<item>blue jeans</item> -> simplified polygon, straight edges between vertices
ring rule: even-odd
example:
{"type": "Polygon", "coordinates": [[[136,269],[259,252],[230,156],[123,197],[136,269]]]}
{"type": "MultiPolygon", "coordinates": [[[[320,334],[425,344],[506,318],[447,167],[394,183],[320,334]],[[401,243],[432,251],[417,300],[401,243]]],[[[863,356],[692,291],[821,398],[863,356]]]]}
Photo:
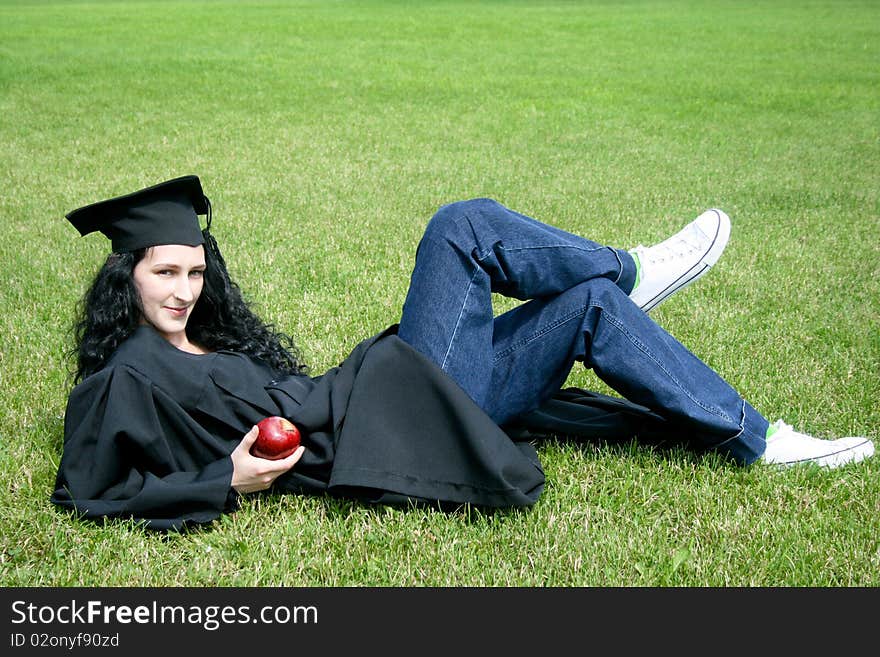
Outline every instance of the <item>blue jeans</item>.
{"type": "Polygon", "coordinates": [[[581,361],[623,397],[654,410],[691,441],[725,454],[746,465],[763,454],[768,421],[716,373],[655,322],[629,298],[637,270],[628,252],[592,242],[511,210],[490,199],[477,199],[444,205],[430,221],[417,250],[416,260],[400,323],[398,336],[438,364],[500,425],[540,406],[563,386],[575,361],[581,361]],[[492,292],[527,301],[513,309],[494,317],[492,292]]]}

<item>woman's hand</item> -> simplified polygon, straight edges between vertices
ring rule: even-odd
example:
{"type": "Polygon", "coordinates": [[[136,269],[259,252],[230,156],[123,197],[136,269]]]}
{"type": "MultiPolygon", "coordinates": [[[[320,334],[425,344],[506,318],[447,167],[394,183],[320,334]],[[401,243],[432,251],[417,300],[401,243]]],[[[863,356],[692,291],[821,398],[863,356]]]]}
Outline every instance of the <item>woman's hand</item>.
{"type": "Polygon", "coordinates": [[[294,453],[284,459],[274,460],[262,459],[251,454],[250,450],[258,435],[258,427],[254,426],[243,438],[239,444],[231,454],[233,466],[232,486],[238,493],[245,494],[268,489],[279,476],[288,471],[298,462],[304,452],[304,446],[299,446],[294,453]]]}

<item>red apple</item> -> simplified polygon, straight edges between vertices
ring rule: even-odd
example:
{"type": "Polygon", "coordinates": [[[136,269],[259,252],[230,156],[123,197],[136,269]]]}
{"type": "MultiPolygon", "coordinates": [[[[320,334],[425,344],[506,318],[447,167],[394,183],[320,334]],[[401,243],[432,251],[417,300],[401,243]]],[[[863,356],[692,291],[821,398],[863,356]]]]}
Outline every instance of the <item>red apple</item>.
{"type": "Polygon", "coordinates": [[[285,418],[276,416],[271,416],[262,420],[257,424],[259,431],[258,436],[252,447],[251,452],[254,456],[271,460],[283,459],[292,454],[300,444],[300,433],[296,426],[285,418]]]}

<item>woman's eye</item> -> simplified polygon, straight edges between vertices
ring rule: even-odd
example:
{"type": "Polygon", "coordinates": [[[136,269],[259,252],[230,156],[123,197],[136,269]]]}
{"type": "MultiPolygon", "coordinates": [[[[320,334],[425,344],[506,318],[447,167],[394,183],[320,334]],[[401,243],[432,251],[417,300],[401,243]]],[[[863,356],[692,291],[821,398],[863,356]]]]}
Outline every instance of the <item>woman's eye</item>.
{"type": "Polygon", "coordinates": [[[195,270],[190,272],[190,277],[199,278],[200,278],[204,275],[204,271],[202,270],[195,270]]]}

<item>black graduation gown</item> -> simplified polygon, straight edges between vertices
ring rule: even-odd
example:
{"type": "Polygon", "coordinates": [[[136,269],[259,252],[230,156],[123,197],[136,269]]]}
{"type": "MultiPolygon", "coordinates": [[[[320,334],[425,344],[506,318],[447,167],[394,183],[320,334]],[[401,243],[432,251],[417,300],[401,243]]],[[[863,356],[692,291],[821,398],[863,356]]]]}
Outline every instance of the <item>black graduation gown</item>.
{"type": "Polygon", "coordinates": [[[544,486],[544,475],[532,444],[514,441],[485,415],[449,377],[389,330],[358,345],[341,365],[318,377],[296,376],[274,377],[272,370],[260,361],[230,351],[195,356],[176,349],[150,327],[143,326],[121,346],[103,369],[79,384],[70,394],[65,419],[65,444],[51,501],[90,518],[129,517],[145,520],[154,529],[178,528],[188,522],[207,522],[235,508],[237,496],[231,487],[232,465],[229,455],[252,425],[268,415],[286,416],[300,427],[306,452],[296,466],[273,484],[276,490],[303,493],[333,492],[383,502],[419,499],[493,506],[523,506],[535,502],[544,486]]]}

